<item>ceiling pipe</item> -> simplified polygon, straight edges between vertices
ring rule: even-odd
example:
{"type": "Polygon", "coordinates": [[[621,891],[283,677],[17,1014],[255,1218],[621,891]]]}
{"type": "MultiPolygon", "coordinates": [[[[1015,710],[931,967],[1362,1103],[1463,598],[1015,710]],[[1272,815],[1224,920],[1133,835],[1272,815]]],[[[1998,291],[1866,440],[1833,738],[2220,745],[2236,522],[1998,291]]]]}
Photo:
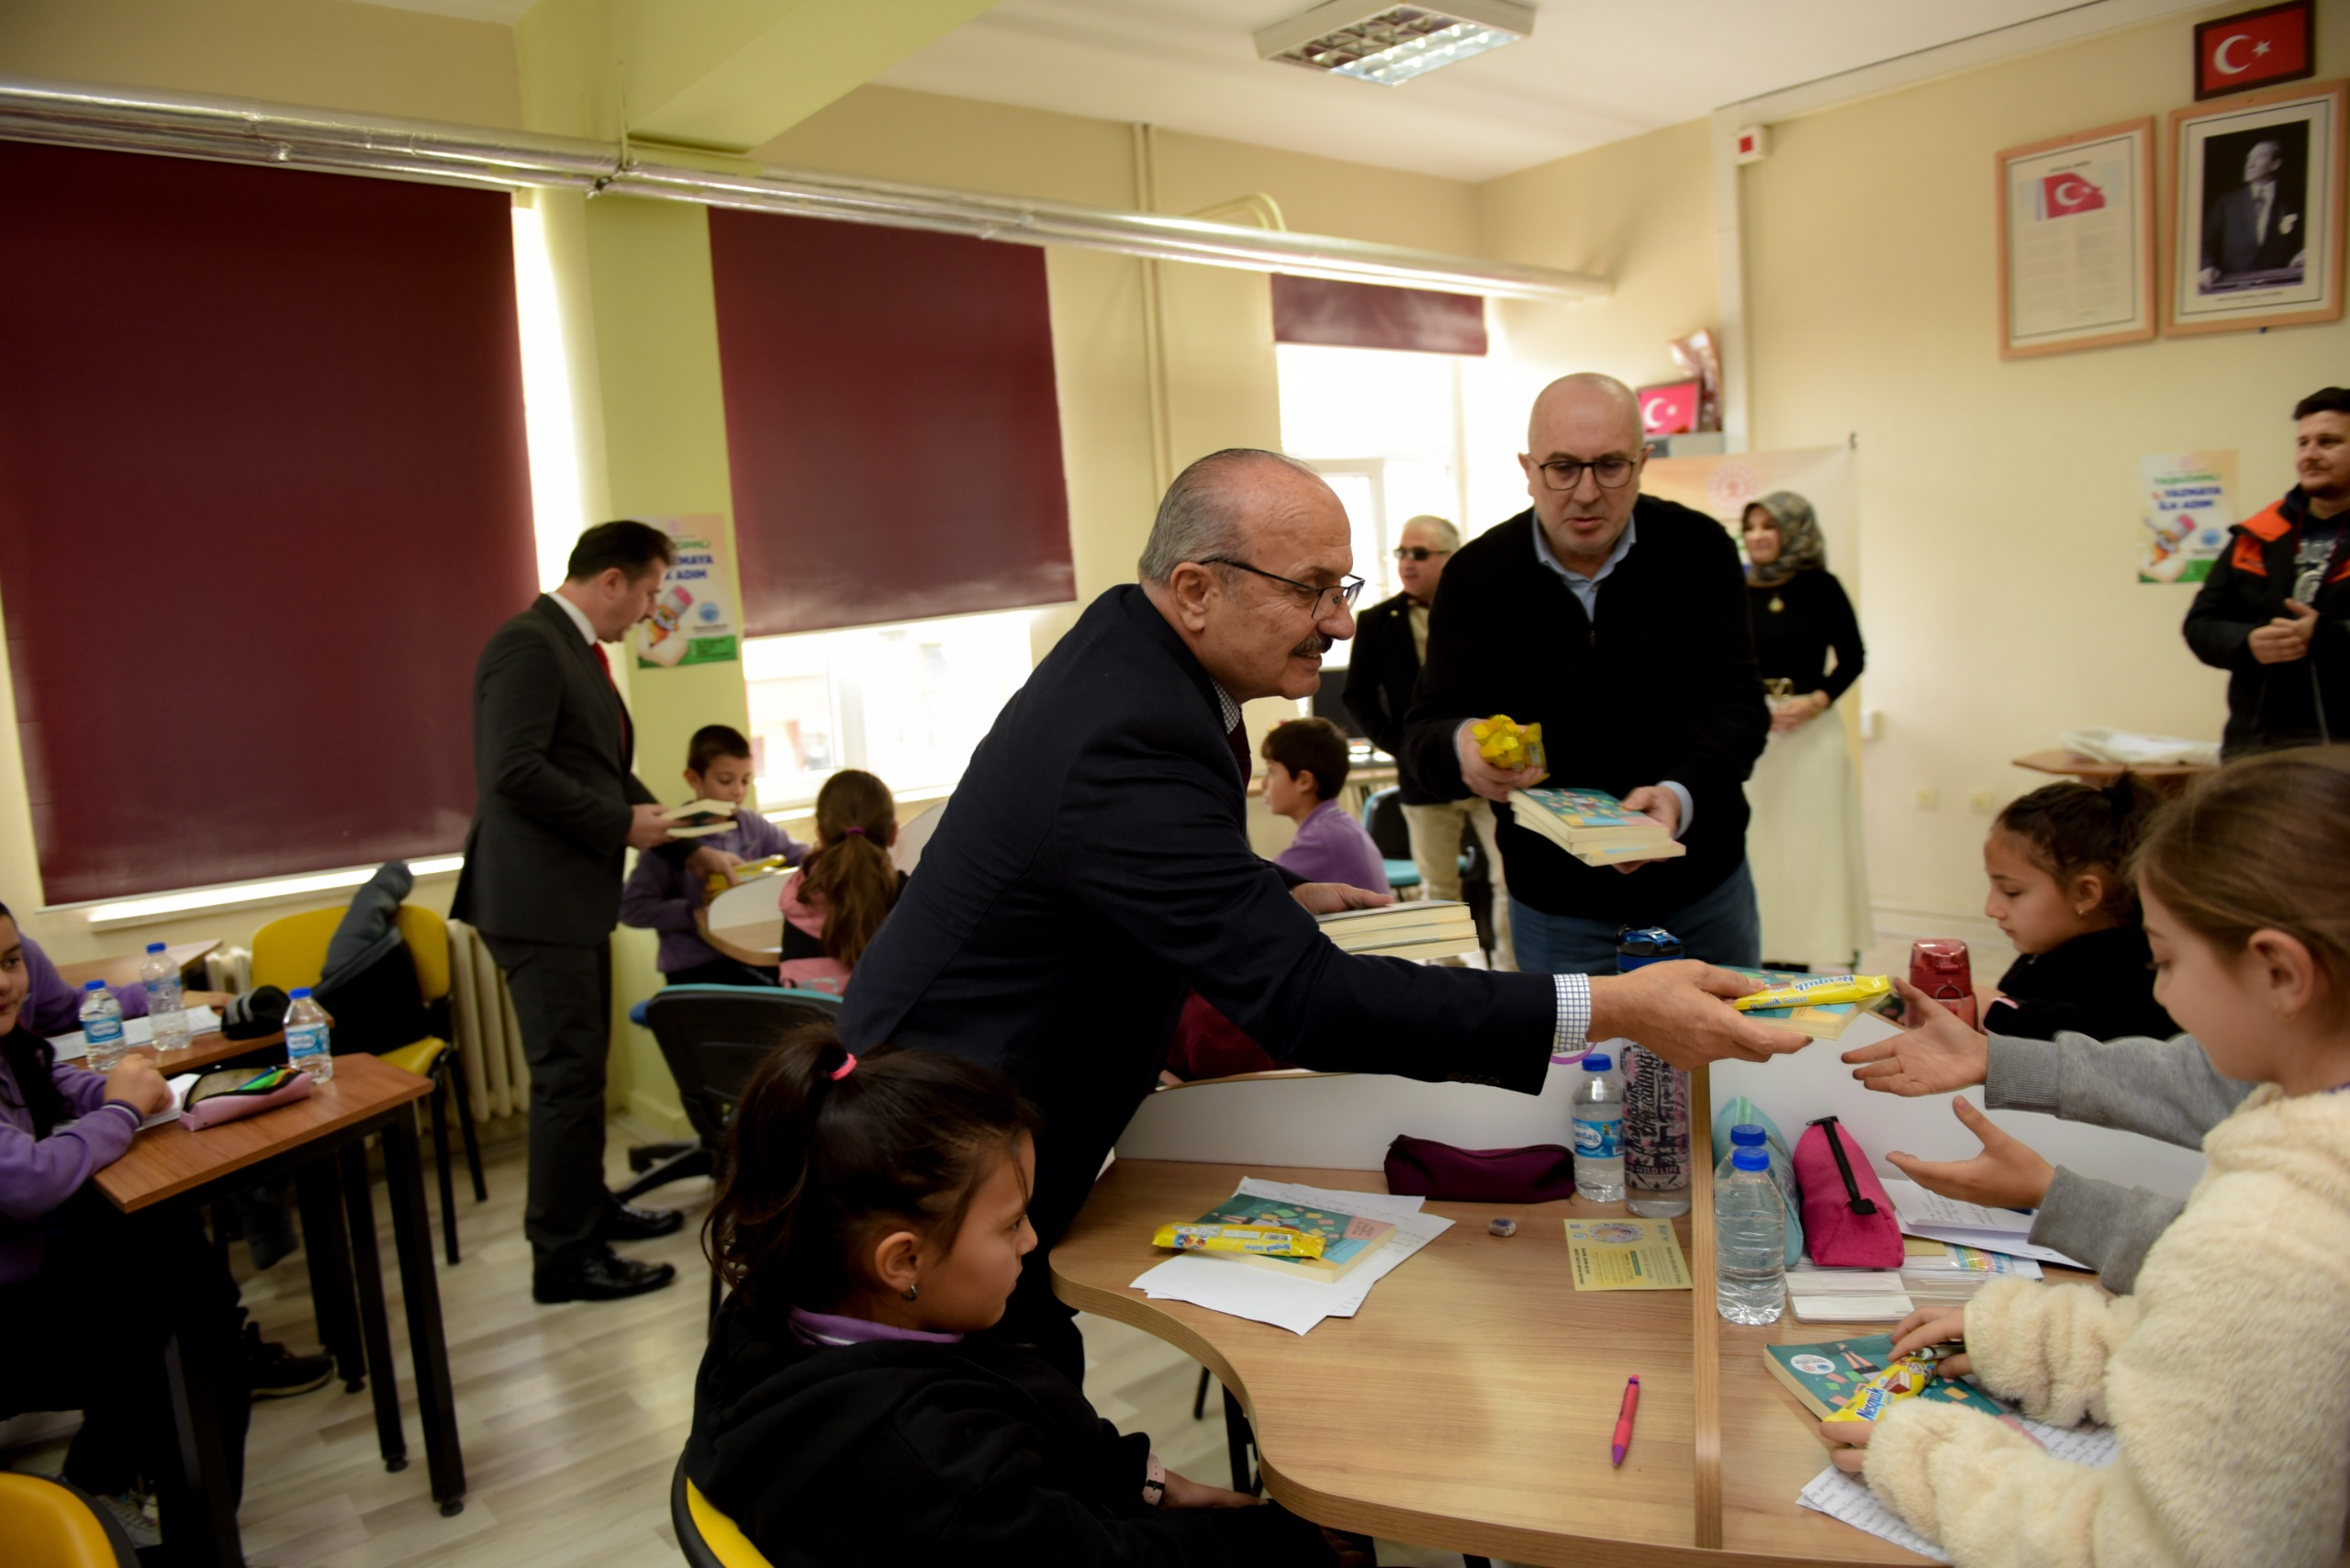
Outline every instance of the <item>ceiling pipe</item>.
{"type": "Polygon", "coordinates": [[[442,123],[359,116],[265,103],[0,76],[0,139],[319,171],[357,173],[510,189],[554,187],[959,234],[1000,241],[1100,250],[1156,259],[1493,297],[1555,301],[1605,297],[1613,287],[1605,277],[1426,251],[1170,216],[981,194],[768,167],[730,173],[648,161],[621,144],[442,123]]]}

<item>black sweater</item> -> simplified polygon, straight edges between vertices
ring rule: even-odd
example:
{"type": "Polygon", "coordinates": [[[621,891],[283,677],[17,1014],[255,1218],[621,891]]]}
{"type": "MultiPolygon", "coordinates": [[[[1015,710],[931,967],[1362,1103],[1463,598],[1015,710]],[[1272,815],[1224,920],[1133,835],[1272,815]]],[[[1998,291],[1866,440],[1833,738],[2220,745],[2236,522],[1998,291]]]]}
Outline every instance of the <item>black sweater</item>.
{"type": "Polygon", "coordinates": [[[2090,933],[2075,938],[2044,954],[2020,956],[2001,979],[1998,987],[2008,1000],[1995,1003],[1984,1018],[1986,1032],[2020,1038],[2053,1039],[2059,1031],[2079,1032],[2099,1041],[2138,1036],[2168,1039],[2181,1031],[2154,998],[2150,946],[2142,927],[2132,925],[2090,933]]]}
{"type": "Polygon", "coordinates": [[[1769,722],[1749,624],[1743,573],[1727,530],[1709,516],[1644,495],[1635,505],[1636,543],[1597,588],[1595,623],[1565,583],[1536,555],[1533,512],[1524,512],[1463,545],[1448,566],[1432,610],[1428,656],[1407,722],[1406,745],[1420,782],[1448,799],[1466,795],[1452,737],[1462,720],[1504,712],[1521,722],[1541,722],[1553,784],[1617,793],[1672,779],[1690,790],[1694,811],[1683,858],[1643,865],[1636,873],[1584,865],[1498,811],[1497,838],[1514,897],[1546,913],[1642,924],[1657,922],[1715,889],[1742,863],[1749,812],[1742,786],[1767,738],[1769,722]]]}
{"type": "Polygon", "coordinates": [[[1317,1528],[1275,1506],[1232,1509],[1155,1509],[1141,1497],[1149,1439],[1116,1432],[1070,1383],[1027,1352],[978,1336],[957,1344],[887,1340],[837,1347],[801,1343],[780,1310],[762,1312],[736,1295],[722,1309],[698,1376],[693,1423],[683,1462],[688,1475],[777,1568],[901,1564],[1211,1565],[1214,1568],[1331,1562],[1317,1528]]]}
{"type": "Polygon", "coordinates": [[[1756,657],[1763,679],[1786,678],[1795,696],[1819,689],[1833,702],[1859,678],[1864,664],[1864,651],[1853,608],[1837,578],[1825,570],[1806,570],[1775,588],[1750,587],[1749,599],[1756,657]],[[1834,671],[1827,670],[1827,656],[1832,649],[1836,661],[1834,671]]]}

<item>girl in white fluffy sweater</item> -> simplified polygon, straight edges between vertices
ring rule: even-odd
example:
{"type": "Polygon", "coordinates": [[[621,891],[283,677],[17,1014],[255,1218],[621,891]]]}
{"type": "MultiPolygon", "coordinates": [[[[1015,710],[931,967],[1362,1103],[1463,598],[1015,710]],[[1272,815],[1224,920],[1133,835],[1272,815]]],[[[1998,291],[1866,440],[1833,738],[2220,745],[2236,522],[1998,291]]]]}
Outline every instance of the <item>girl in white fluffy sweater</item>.
{"type": "Polygon", "coordinates": [[[2350,746],[2261,756],[2226,767],[2158,817],[2134,859],[2162,1003],[2228,1077],[2264,1084],[2205,1137],[2207,1169],[2182,1215],[2148,1253],[2133,1295],[2110,1298],[2087,1286],[1996,1281],[1963,1310],[1927,1309],[1900,1326],[1897,1350],[1964,1338],[1965,1352],[1943,1363],[2048,1423],[2108,1422],[2119,1436],[2119,1459],[2102,1471],[2055,1460],[2019,1429],[1942,1401],[1904,1401],[1874,1427],[1822,1427],[1842,1469],[1860,1471],[1885,1501],[1961,1564],[2315,1568],[2342,1560],[2350,1499],[2350,746]]]}

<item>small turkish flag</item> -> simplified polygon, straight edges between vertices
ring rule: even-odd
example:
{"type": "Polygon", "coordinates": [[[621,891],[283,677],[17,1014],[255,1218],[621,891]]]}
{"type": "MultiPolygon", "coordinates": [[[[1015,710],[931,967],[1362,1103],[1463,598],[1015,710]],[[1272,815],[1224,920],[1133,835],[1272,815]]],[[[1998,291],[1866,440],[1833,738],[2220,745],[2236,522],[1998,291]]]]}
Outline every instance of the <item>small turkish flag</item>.
{"type": "Polygon", "coordinates": [[[2101,209],[2106,206],[2105,195],[2101,188],[2077,173],[2062,173],[2046,176],[2042,183],[2041,216],[2046,219],[2101,209]]]}
{"type": "Polygon", "coordinates": [[[1700,382],[1694,380],[1641,387],[1638,393],[1645,436],[1673,435],[1695,431],[1700,395],[1700,382]]]}
{"type": "Polygon", "coordinates": [[[2196,95],[2199,100],[2313,74],[2312,17],[2308,0],[2291,2],[2198,25],[2196,31],[2197,80],[2196,95]]]}

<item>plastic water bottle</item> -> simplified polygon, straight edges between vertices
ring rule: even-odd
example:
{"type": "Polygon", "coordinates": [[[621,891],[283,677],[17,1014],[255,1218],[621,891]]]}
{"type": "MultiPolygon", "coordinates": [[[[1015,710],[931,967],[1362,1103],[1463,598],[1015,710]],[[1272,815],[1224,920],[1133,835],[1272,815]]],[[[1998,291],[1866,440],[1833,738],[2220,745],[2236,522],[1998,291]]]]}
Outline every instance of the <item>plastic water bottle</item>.
{"type": "Polygon", "coordinates": [[[87,1047],[85,1065],[89,1070],[103,1072],[111,1070],[125,1054],[126,1043],[120,1004],[102,980],[91,980],[85,984],[79,1010],[79,1018],[87,1047]]]}
{"type": "Polygon", "coordinates": [[[1770,1174],[1770,1159],[1762,1148],[1738,1147],[1730,1158],[1731,1178],[1715,1188],[1718,1310],[1722,1318],[1739,1324],[1763,1325],[1778,1321],[1785,1308],[1785,1215],[1783,1196],[1770,1174]]]}
{"type": "Polygon", "coordinates": [[[1750,1147],[1762,1150],[1769,1163],[1769,1175],[1785,1198],[1791,1193],[1792,1172],[1787,1169],[1784,1159],[1770,1149],[1766,1134],[1761,1126],[1751,1124],[1739,1124],[1730,1130],[1731,1149],[1725,1154],[1717,1169],[1717,1185],[1729,1182],[1733,1172],[1732,1159],[1738,1149],[1750,1147]]]}
{"type": "Polygon", "coordinates": [[[1572,1093],[1573,1171],[1578,1195],[1593,1202],[1617,1203],[1625,1197],[1625,1166],[1622,1145],[1625,1090],[1623,1081],[1608,1054],[1590,1053],[1582,1059],[1583,1075],[1572,1093]]]}
{"type": "MultiPolygon", "coordinates": [[[[1691,1204],[1690,1083],[1688,1075],[1634,1042],[1627,1042],[1623,1054],[1627,1204],[1632,1215],[1667,1218],[1687,1213],[1691,1204]]],[[[1682,959],[1684,945],[1668,931],[1654,927],[1620,932],[1617,954],[1619,974],[1652,963],[1682,959]]]]}
{"type": "Polygon", "coordinates": [[[160,1058],[188,1047],[191,1032],[185,1014],[179,967],[171,961],[162,942],[149,943],[140,972],[148,1003],[153,1044],[160,1058]]]}
{"type": "Polygon", "coordinates": [[[330,1028],[325,1013],[313,999],[310,987],[295,988],[285,1020],[285,1034],[289,1064],[308,1073],[316,1082],[330,1081],[333,1072],[330,1028]]]}

